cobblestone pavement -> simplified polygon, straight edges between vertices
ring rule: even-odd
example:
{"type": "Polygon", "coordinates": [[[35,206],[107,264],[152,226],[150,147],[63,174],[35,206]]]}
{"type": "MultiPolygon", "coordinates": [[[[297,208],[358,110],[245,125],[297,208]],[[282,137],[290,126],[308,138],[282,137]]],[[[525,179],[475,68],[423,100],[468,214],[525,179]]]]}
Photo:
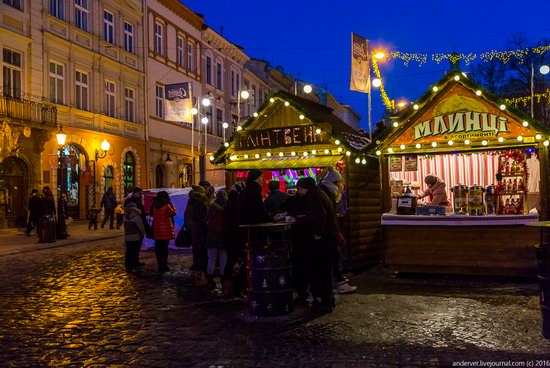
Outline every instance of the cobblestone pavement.
{"type": "Polygon", "coordinates": [[[193,288],[188,270],[190,255],[182,252],[170,255],[170,272],[161,276],[157,274],[153,252],[141,252],[146,265],[140,275],[127,274],[123,268],[123,250],[120,238],[0,257],[0,367],[47,366],[51,367],[110,366],[169,367],[406,367],[453,366],[453,362],[524,362],[528,366],[550,366],[550,343],[541,337],[537,285],[530,282],[474,278],[468,279],[433,277],[386,278],[378,268],[352,278],[361,292],[339,298],[335,311],[328,315],[314,317],[305,309],[298,309],[287,317],[257,318],[248,315],[243,300],[217,298],[204,290],[193,288]]]}

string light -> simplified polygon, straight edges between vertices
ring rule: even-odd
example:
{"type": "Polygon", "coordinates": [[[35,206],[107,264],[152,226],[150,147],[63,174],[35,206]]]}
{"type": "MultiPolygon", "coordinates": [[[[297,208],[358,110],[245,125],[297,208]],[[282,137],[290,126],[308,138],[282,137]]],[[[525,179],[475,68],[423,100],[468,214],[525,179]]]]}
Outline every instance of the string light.
{"type": "Polygon", "coordinates": [[[238,126],[237,129],[237,131],[241,131],[243,129],[242,126],[238,126]]]}
{"type": "Polygon", "coordinates": [[[467,140],[464,140],[464,144],[467,145],[469,145],[471,143],[469,139],[465,139],[467,140]]]}
{"type": "Polygon", "coordinates": [[[229,147],[229,143],[227,142],[225,142],[224,145],[225,147],[229,147]]]}
{"type": "Polygon", "coordinates": [[[270,103],[272,103],[276,100],[274,98],[270,98],[269,102],[270,100],[270,103]]]}
{"type": "Polygon", "coordinates": [[[325,149],[324,152],[325,154],[329,154],[331,152],[327,149],[325,149]]]}
{"type": "Polygon", "coordinates": [[[498,142],[502,143],[503,141],[504,143],[504,138],[503,137],[499,137],[498,140],[498,142]]]}
{"type": "Polygon", "coordinates": [[[517,137],[517,140],[521,142],[522,140],[523,142],[523,138],[521,135],[517,137]]]}
{"type": "Polygon", "coordinates": [[[244,157],[244,159],[248,159],[249,158],[248,154],[246,154],[242,157],[244,157]]]}
{"type": "Polygon", "coordinates": [[[288,107],[289,106],[289,102],[287,101],[286,101],[283,103],[285,104],[283,105],[288,107]]]}
{"type": "Polygon", "coordinates": [[[292,151],[291,154],[291,156],[295,156],[296,155],[295,151],[292,151]]]}
{"type": "Polygon", "coordinates": [[[359,157],[358,156],[355,160],[355,161],[358,165],[361,161],[359,157]]]}
{"type": "Polygon", "coordinates": [[[502,110],[506,110],[506,105],[502,104],[498,107],[502,110]]]}
{"type": "Polygon", "coordinates": [[[361,161],[362,164],[366,164],[367,162],[365,158],[364,157],[361,161]]]}
{"type": "Polygon", "coordinates": [[[399,123],[397,122],[393,122],[393,126],[396,127],[400,126],[399,125],[399,123]]]}
{"type": "Polygon", "coordinates": [[[338,152],[342,153],[341,152],[343,151],[343,148],[342,147],[338,147],[338,152]]]}
{"type": "Polygon", "coordinates": [[[309,154],[307,151],[303,153],[303,156],[307,157],[309,154]]]}
{"type": "Polygon", "coordinates": [[[376,153],[377,156],[380,156],[381,155],[381,151],[379,150],[377,150],[376,153]]]}
{"type": "Polygon", "coordinates": [[[281,151],[279,154],[280,157],[283,157],[284,155],[283,151],[282,153],[281,151]]]}
{"type": "Polygon", "coordinates": [[[526,127],[530,124],[526,121],[523,121],[522,124],[525,128],[526,127]]]}
{"type": "Polygon", "coordinates": [[[550,142],[547,140],[546,139],[543,143],[543,144],[545,147],[549,146],[550,142]]]}
{"type": "Polygon", "coordinates": [[[260,158],[260,154],[255,154],[255,158],[257,159],[260,158]]]}
{"type": "Polygon", "coordinates": [[[541,134],[536,134],[535,137],[536,140],[540,140],[542,138],[541,134]]]}
{"type": "Polygon", "coordinates": [[[414,104],[413,107],[416,111],[417,110],[419,109],[419,105],[418,104],[414,104]]]}
{"type": "Polygon", "coordinates": [[[272,156],[271,152],[267,152],[266,155],[267,157],[271,157],[272,156]]]}
{"type": "Polygon", "coordinates": [[[321,134],[321,129],[319,128],[316,129],[316,134],[321,134]]]}
{"type": "Polygon", "coordinates": [[[437,147],[437,142],[433,142],[431,143],[432,147],[435,147],[433,148],[437,147]]]}
{"type": "Polygon", "coordinates": [[[436,86],[433,86],[432,89],[435,93],[436,92],[440,89],[436,86]]]}
{"type": "Polygon", "coordinates": [[[478,90],[474,93],[478,96],[481,96],[482,95],[482,91],[480,90],[478,90]]]}
{"type": "Polygon", "coordinates": [[[452,140],[449,140],[448,143],[448,145],[452,146],[454,143],[452,140]]]}
{"type": "Polygon", "coordinates": [[[483,140],[482,143],[483,146],[485,146],[489,143],[488,142],[487,140],[483,140]]]}
{"type": "Polygon", "coordinates": [[[350,156],[351,154],[351,152],[350,151],[346,151],[346,156],[350,156]]]}
{"type": "Polygon", "coordinates": [[[460,76],[456,75],[454,78],[455,81],[459,81],[460,80],[460,76]]]}
{"type": "Polygon", "coordinates": [[[336,145],[340,145],[340,141],[337,139],[336,138],[335,143],[336,145]]]}
{"type": "Polygon", "coordinates": [[[390,153],[393,153],[393,149],[391,147],[386,150],[390,153]]]}
{"type": "Polygon", "coordinates": [[[400,149],[404,150],[406,147],[404,144],[401,144],[400,147],[400,149]]]}
{"type": "Polygon", "coordinates": [[[258,113],[256,112],[254,112],[253,115],[254,117],[258,117],[258,113]]]}
{"type": "Polygon", "coordinates": [[[382,100],[385,106],[388,111],[392,111],[394,108],[394,101],[389,99],[383,83],[382,82],[381,74],[378,65],[378,58],[372,56],[371,60],[373,71],[377,79],[380,80],[380,84],[379,89],[382,100]]]}
{"type": "Polygon", "coordinates": [[[418,149],[420,149],[421,148],[421,144],[418,143],[414,146],[418,149]]]}
{"type": "Polygon", "coordinates": [[[300,114],[299,117],[300,120],[302,120],[306,117],[302,114],[300,114]]]}
{"type": "Polygon", "coordinates": [[[210,156],[209,159],[210,161],[214,161],[214,156],[210,156]]]}
{"type": "Polygon", "coordinates": [[[317,151],[316,150],[312,150],[311,153],[312,155],[316,155],[317,153],[317,151]]]}

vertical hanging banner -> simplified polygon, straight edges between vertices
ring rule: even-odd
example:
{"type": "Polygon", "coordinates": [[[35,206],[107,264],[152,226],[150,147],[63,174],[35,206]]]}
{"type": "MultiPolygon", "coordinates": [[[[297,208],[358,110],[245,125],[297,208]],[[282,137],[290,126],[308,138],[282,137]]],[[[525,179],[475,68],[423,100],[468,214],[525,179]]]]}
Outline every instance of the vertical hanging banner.
{"type": "Polygon", "coordinates": [[[352,55],[351,67],[350,90],[359,92],[370,93],[370,62],[369,55],[368,40],[356,34],[352,33],[352,40],[351,57],[352,55]]]}
{"type": "Polygon", "coordinates": [[[165,120],[179,122],[192,123],[192,115],[191,113],[192,105],[191,86],[189,82],[175,84],[165,85],[165,120]]]}

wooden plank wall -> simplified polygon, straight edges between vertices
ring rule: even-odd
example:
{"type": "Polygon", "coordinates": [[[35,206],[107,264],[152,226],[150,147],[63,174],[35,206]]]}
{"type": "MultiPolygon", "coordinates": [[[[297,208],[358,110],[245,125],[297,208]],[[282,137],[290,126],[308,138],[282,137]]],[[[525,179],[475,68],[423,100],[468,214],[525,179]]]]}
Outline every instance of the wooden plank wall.
{"type": "Polygon", "coordinates": [[[369,157],[366,165],[359,165],[348,161],[349,174],[347,179],[348,197],[348,212],[344,220],[345,235],[348,240],[347,248],[343,255],[343,268],[358,270],[381,262],[383,248],[381,220],[382,198],[379,163],[378,159],[369,157]]]}

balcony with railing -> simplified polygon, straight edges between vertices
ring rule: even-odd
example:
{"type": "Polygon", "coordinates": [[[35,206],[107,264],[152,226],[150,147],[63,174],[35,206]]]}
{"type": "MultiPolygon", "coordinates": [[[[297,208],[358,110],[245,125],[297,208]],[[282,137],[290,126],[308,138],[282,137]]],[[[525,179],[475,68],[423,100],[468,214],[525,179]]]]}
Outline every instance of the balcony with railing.
{"type": "Polygon", "coordinates": [[[48,129],[55,129],[57,124],[57,111],[56,107],[39,102],[18,98],[0,93],[0,118],[9,118],[19,120],[21,124],[48,129]]]}

